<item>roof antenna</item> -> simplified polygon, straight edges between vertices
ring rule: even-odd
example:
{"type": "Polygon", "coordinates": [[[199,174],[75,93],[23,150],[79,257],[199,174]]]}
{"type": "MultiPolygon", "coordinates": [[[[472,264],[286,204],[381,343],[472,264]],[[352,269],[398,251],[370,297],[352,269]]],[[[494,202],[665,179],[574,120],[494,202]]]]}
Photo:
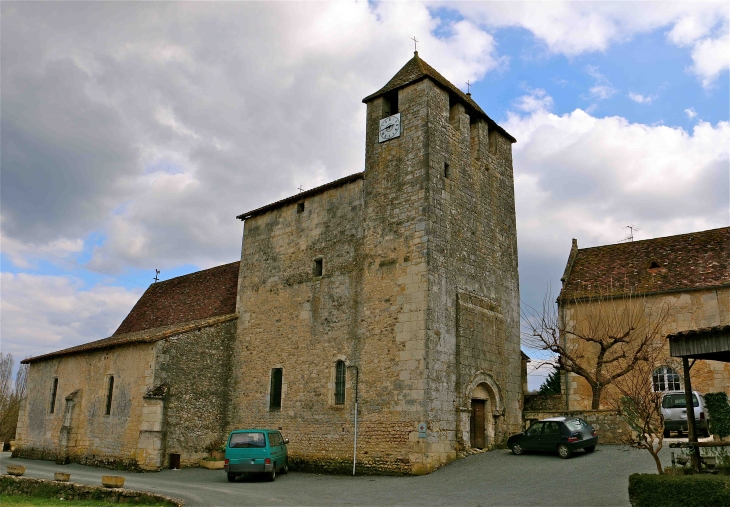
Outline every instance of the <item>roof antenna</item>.
{"type": "Polygon", "coordinates": [[[415,36],[414,37],[410,39],[414,41],[414,55],[417,55],[418,53],[417,48],[417,44],[419,41],[418,42],[415,36]]]}
{"type": "Polygon", "coordinates": [[[621,242],[633,242],[634,238],[633,233],[640,230],[636,226],[632,225],[628,225],[623,228],[627,228],[629,229],[629,233],[627,237],[620,241],[621,242]]]}
{"type": "Polygon", "coordinates": [[[157,283],[159,280],[158,275],[160,274],[160,270],[156,269],[155,268],[156,274],[156,275],[154,279],[154,283],[157,283]]]}

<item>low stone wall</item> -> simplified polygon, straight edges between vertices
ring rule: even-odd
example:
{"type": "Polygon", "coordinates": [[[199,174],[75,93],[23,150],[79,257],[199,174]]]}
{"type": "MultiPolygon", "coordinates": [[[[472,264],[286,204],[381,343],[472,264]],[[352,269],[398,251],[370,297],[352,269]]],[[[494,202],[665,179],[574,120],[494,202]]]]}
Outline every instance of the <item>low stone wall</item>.
{"type": "Polygon", "coordinates": [[[565,397],[561,394],[546,395],[534,394],[524,394],[524,412],[532,412],[561,411],[565,406],[565,397]]]}
{"type": "Polygon", "coordinates": [[[28,446],[22,446],[15,449],[12,454],[13,458],[33,459],[40,460],[54,461],[59,464],[77,463],[82,465],[113,469],[116,470],[140,471],[140,467],[135,459],[122,459],[114,457],[104,456],[99,456],[91,454],[79,454],[59,455],[56,450],[44,448],[36,448],[28,446]]]}
{"type": "Polygon", "coordinates": [[[38,497],[63,499],[68,501],[77,500],[101,500],[118,503],[132,503],[140,505],[164,505],[172,507],[181,507],[185,504],[184,500],[151,493],[120,488],[107,488],[100,486],[93,486],[59,482],[41,479],[36,479],[4,475],[0,475],[0,495],[21,495],[38,497]]]}
{"type": "Polygon", "coordinates": [[[600,444],[621,444],[626,443],[631,434],[631,429],[623,418],[615,410],[587,410],[583,411],[526,411],[522,414],[525,427],[529,427],[532,422],[552,417],[557,417],[561,416],[570,417],[579,417],[595,428],[598,432],[600,444]]]}

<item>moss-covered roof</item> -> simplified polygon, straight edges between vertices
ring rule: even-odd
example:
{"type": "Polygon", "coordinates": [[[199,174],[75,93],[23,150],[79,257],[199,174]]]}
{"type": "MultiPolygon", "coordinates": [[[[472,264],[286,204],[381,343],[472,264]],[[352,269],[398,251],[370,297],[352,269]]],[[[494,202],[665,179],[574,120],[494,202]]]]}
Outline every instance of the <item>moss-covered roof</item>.
{"type": "Polygon", "coordinates": [[[559,299],[563,301],[601,296],[613,296],[622,294],[627,288],[636,293],[656,293],[726,286],[730,286],[730,227],[716,229],[673,236],[580,249],[575,242],[570,256],[559,299]]]}

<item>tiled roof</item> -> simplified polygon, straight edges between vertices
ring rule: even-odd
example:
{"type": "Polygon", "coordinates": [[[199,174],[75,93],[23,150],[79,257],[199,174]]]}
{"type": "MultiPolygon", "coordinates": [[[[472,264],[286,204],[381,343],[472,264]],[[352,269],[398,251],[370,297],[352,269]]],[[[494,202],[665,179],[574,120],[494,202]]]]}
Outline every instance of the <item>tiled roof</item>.
{"type": "Polygon", "coordinates": [[[23,364],[32,363],[72,354],[101,350],[126,345],[144,343],[150,343],[161,340],[167,337],[229,321],[238,318],[236,314],[224,315],[171,325],[122,334],[116,334],[110,337],[46,354],[21,360],[23,364]]]}
{"type": "Polygon", "coordinates": [[[575,241],[566,269],[560,300],[591,297],[599,295],[620,295],[626,286],[638,293],[656,293],[730,285],[730,227],[640,241],[628,242],[591,248],[579,249],[575,241]]]}
{"type": "Polygon", "coordinates": [[[238,261],[152,284],[145,292],[113,335],[123,334],[235,313],[239,265],[238,261]]]}
{"type": "Polygon", "coordinates": [[[294,195],[242,214],[235,217],[240,220],[245,220],[254,216],[259,215],[282,206],[300,201],[330,189],[364,178],[364,172],[359,172],[333,181],[328,183],[294,195]]]}
{"type": "Polygon", "coordinates": [[[516,142],[516,139],[508,133],[488,116],[471,97],[470,94],[465,94],[450,82],[432,67],[418,56],[418,52],[414,52],[414,57],[406,63],[386,85],[376,92],[364,98],[362,102],[368,102],[391,91],[396,90],[428,77],[455,95],[471,109],[488,122],[490,128],[498,130],[512,142],[516,142]]]}

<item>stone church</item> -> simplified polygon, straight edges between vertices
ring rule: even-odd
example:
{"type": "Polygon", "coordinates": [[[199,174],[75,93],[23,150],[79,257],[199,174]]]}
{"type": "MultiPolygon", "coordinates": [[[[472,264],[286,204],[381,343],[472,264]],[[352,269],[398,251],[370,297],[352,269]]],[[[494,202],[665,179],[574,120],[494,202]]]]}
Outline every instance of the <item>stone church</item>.
{"type": "Polygon", "coordinates": [[[494,446],[521,429],[522,393],[516,227],[511,144],[516,141],[472,100],[416,55],[381,89],[362,100],[367,106],[365,170],[238,216],[245,223],[241,261],[153,284],[111,337],[26,360],[30,365],[27,396],[19,420],[16,455],[151,470],[166,467],[171,454],[181,454],[182,465],[193,465],[235,428],[279,428],[290,441],[291,464],[325,470],[352,470],[353,459],[359,472],[423,474],[455,459],[460,450],[494,446]]]}

